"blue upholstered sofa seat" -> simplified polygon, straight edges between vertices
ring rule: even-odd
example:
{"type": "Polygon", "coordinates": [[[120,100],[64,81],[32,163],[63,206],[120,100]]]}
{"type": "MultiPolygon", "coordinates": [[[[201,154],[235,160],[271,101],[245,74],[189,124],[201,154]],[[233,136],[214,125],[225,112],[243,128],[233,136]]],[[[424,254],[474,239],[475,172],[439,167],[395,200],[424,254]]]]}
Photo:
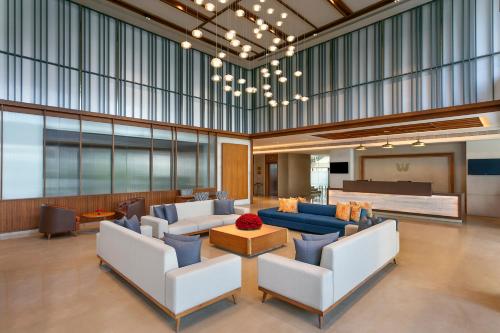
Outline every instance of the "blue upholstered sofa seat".
{"type": "MultiPolygon", "coordinates": [[[[339,232],[343,237],[345,225],[355,223],[353,222],[347,222],[335,218],[336,206],[332,205],[324,205],[304,203],[298,203],[298,213],[286,213],[277,211],[277,207],[260,210],[258,213],[259,217],[267,224],[274,225],[296,230],[320,234],[339,232]]],[[[361,216],[366,215],[366,210],[362,209],[361,216]]]]}

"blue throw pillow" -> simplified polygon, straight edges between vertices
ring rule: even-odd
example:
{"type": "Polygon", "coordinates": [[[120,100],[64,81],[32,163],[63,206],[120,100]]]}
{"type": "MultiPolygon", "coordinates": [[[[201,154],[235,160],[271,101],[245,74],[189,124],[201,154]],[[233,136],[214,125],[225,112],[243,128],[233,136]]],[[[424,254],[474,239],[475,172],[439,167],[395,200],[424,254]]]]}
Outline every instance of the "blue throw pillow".
{"type": "Polygon", "coordinates": [[[319,266],[321,259],[322,251],[323,247],[333,242],[329,239],[319,240],[311,240],[307,241],[298,239],[294,239],[296,253],[295,260],[310,264],[319,266]]]}
{"type": "Polygon", "coordinates": [[[215,200],[214,203],[214,215],[227,215],[234,214],[234,200],[229,200],[225,199],[227,200],[215,200]]]}
{"type": "Polygon", "coordinates": [[[179,268],[183,267],[200,262],[201,260],[201,239],[190,241],[186,241],[178,240],[168,237],[164,239],[165,244],[170,246],[175,249],[179,268]]]}
{"type": "Polygon", "coordinates": [[[371,218],[363,217],[361,217],[359,222],[358,225],[358,232],[362,231],[363,230],[367,229],[372,226],[374,225],[372,220],[371,218]]]}
{"type": "Polygon", "coordinates": [[[168,224],[172,224],[178,221],[178,217],[176,208],[177,207],[173,204],[169,205],[165,205],[163,206],[165,214],[165,218],[168,222],[168,224]]]}
{"type": "Polygon", "coordinates": [[[327,239],[332,241],[330,242],[334,242],[338,240],[340,233],[341,232],[336,232],[334,233],[325,234],[321,235],[309,234],[302,233],[301,235],[303,240],[307,241],[314,240],[322,240],[327,239]]]}
{"type": "Polygon", "coordinates": [[[129,219],[125,219],[125,221],[124,225],[126,228],[141,234],[140,222],[139,221],[136,215],[135,215],[129,219]]]}
{"type": "Polygon", "coordinates": [[[126,217],[124,215],[122,218],[114,220],[114,223],[122,227],[126,227],[125,226],[126,217]]]}
{"type": "Polygon", "coordinates": [[[166,238],[170,238],[175,240],[184,241],[195,241],[200,239],[200,235],[194,235],[190,236],[186,235],[180,235],[170,234],[165,232],[164,235],[164,239],[166,238]]]}
{"type": "Polygon", "coordinates": [[[153,207],[153,210],[154,216],[162,219],[166,219],[164,206],[162,205],[157,206],[153,207]]]}

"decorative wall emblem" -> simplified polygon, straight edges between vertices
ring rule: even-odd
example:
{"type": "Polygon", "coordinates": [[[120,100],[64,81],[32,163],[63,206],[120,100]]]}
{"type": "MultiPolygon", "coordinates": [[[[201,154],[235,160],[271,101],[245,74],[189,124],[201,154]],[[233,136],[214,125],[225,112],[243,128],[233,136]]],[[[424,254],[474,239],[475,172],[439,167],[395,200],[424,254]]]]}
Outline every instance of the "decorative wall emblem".
{"type": "Polygon", "coordinates": [[[408,163],[396,163],[396,167],[398,172],[408,172],[410,164],[408,163]]]}

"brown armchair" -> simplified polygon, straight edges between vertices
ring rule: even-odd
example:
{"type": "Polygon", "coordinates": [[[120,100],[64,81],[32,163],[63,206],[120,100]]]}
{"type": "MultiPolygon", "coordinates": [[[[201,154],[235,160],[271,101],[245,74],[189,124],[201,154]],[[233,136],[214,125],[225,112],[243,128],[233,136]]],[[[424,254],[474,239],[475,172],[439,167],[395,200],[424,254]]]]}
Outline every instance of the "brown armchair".
{"type": "Polygon", "coordinates": [[[40,215],[39,232],[45,234],[49,240],[52,234],[62,233],[69,232],[76,232],[78,228],[77,218],[76,214],[73,210],[55,206],[45,204],[40,207],[40,215]]]}
{"type": "Polygon", "coordinates": [[[115,210],[118,219],[124,216],[130,218],[135,215],[137,216],[139,220],[145,215],[145,198],[141,197],[133,198],[119,203],[117,208],[115,210]]]}

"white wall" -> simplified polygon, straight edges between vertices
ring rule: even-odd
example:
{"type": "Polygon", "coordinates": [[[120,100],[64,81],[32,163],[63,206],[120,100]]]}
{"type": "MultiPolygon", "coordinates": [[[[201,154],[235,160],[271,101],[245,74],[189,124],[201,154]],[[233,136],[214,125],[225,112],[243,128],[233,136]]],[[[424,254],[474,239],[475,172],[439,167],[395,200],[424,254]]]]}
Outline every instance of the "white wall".
{"type": "MultiPolygon", "coordinates": [[[[467,211],[468,215],[500,217],[500,175],[491,175],[485,176],[471,175],[467,175],[467,211]]],[[[480,140],[478,141],[471,141],[466,143],[466,155],[467,159],[500,158],[500,140],[480,140]]]]}
{"type": "Polygon", "coordinates": [[[329,188],[342,188],[344,180],[355,180],[355,158],[354,149],[350,148],[343,148],[341,149],[334,149],[330,151],[330,162],[349,162],[349,174],[329,174],[329,188]]]}
{"type": "Polygon", "coordinates": [[[218,136],[217,149],[217,189],[220,190],[222,189],[222,144],[224,143],[239,144],[248,146],[248,191],[246,199],[236,200],[235,204],[239,205],[250,204],[250,198],[252,189],[251,178],[251,172],[252,168],[251,163],[252,159],[251,142],[250,140],[241,139],[225,137],[218,136]]]}

